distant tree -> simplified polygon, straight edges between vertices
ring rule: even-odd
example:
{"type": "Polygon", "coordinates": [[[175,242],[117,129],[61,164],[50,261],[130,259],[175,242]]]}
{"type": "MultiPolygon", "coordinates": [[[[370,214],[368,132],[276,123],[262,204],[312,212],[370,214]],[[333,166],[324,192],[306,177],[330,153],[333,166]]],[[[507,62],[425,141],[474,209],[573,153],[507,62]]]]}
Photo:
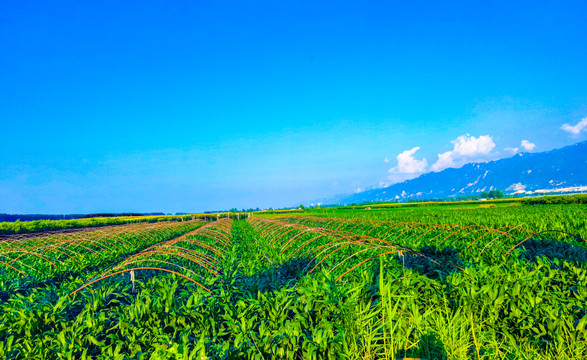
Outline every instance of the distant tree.
{"type": "Polygon", "coordinates": [[[480,198],[488,198],[489,196],[488,192],[483,191],[480,196],[482,197],[480,198]]]}
{"type": "Polygon", "coordinates": [[[299,209],[304,210],[305,210],[305,208],[303,204],[302,203],[299,207],[299,209]]]}
{"type": "Polygon", "coordinates": [[[504,197],[504,193],[500,190],[492,190],[488,192],[488,197],[496,199],[500,199],[504,197]]]}

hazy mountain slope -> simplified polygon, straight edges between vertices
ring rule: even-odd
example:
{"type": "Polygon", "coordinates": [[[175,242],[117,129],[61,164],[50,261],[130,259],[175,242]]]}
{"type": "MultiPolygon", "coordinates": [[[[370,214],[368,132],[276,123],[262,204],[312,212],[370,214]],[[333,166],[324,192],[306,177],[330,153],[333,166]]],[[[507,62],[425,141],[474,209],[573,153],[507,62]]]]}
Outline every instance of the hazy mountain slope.
{"type": "Polygon", "coordinates": [[[507,194],[522,190],[530,191],[587,185],[587,141],[562,148],[540,153],[522,153],[510,158],[484,163],[478,163],[468,164],[458,169],[452,168],[441,171],[424,174],[417,178],[383,188],[366,191],[344,197],[334,197],[336,203],[347,204],[368,201],[385,201],[410,198],[414,199],[439,198],[475,194],[493,189],[504,190],[507,194]]]}

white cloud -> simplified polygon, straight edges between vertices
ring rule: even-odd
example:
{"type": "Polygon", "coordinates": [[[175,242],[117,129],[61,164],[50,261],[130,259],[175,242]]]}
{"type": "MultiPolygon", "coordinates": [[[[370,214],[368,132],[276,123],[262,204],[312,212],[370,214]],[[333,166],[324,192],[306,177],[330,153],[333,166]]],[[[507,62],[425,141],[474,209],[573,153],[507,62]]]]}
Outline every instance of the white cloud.
{"type": "Polygon", "coordinates": [[[427,159],[424,158],[420,160],[418,160],[413,157],[413,154],[418,151],[421,147],[415,147],[410,150],[407,150],[401,153],[397,157],[398,165],[390,169],[388,173],[397,173],[412,174],[424,172],[428,164],[427,159]]]}
{"type": "Polygon", "coordinates": [[[447,151],[447,152],[440,154],[438,154],[438,158],[437,162],[432,165],[431,168],[432,171],[438,171],[442,170],[446,168],[455,166],[455,164],[453,158],[454,152],[452,151],[447,151]]]}
{"type": "Polygon", "coordinates": [[[486,154],[492,151],[495,146],[495,144],[489,135],[480,136],[477,138],[467,135],[460,136],[455,140],[451,142],[454,144],[454,152],[461,155],[466,156],[475,156],[481,154],[486,154]]]}
{"type": "Polygon", "coordinates": [[[455,140],[452,141],[454,146],[453,150],[438,155],[438,161],[431,166],[431,171],[439,171],[449,167],[454,167],[463,164],[476,157],[484,156],[490,154],[495,147],[495,144],[490,135],[483,135],[476,138],[468,134],[460,136],[455,140]]]}
{"type": "Polygon", "coordinates": [[[521,142],[521,146],[524,150],[531,151],[535,148],[536,145],[535,144],[530,142],[527,140],[522,140],[521,142]]]}
{"type": "Polygon", "coordinates": [[[520,191],[525,189],[526,187],[526,185],[519,183],[515,183],[513,184],[507,188],[506,187],[506,191],[520,191]]]}
{"type": "Polygon", "coordinates": [[[385,163],[389,163],[389,159],[386,157],[384,160],[385,163]]]}
{"type": "MultiPolygon", "coordinates": [[[[389,174],[386,179],[379,182],[379,187],[384,187],[415,178],[425,172],[429,162],[424,158],[419,160],[413,157],[414,153],[418,151],[421,147],[415,147],[411,149],[401,152],[397,157],[397,166],[391,168],[388,172],[389,174]]],[[[385,163],[390,162],[389,158],[385,158],[385,163]]]]}
{"type": "Polygon", "coordinates": [[[568,124],[563,124],[560,128],[574,135],[578,135],[583,129],[587,128],[587,117],[585,117],[574,126],[572,126],[568,124]]]}
{"type": "MultiPolygon", "coordinates": [[[[536,145],[533,143],[527,140],[522,140],[521,143],[521,148],[526,151],[532,151],[535,147],[536,145]]],[[[514,155],[518,153],[520,151],[520,147],[508,147],[504,148],[505,151],[509,151],[513,153],[514,155]]]]}

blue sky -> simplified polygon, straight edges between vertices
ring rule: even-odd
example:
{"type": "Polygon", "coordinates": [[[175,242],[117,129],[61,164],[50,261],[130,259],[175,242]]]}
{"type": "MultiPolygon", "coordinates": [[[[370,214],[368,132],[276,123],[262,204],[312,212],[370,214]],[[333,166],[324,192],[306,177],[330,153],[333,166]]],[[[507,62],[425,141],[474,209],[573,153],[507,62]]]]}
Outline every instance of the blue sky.
{"type": "Polygon", "coordinates": [[[289,206],[319,198],[385,185],[449,166],[507,157],[518,151],[545,151],[587,139],[587,30],[585,1],[547,2],[307,2],[291,1],[273,2],[181,1],[65,2],[3,3],[0,7],[0,213],[71,213],[140,211],[187,212],[236,208],[289,206]]]}

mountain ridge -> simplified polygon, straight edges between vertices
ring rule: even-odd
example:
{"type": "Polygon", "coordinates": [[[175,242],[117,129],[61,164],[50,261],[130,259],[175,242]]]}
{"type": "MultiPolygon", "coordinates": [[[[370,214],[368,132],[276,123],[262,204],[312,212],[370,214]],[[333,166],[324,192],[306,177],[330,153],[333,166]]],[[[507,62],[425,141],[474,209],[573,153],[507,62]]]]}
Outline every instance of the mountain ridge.
{"type": "Polygon", "coordinates": [[[349,195],[338,195],[324,200],[325,203],[336,204],[344,204],[368,202],[393,201],[441,198],[447,198],[466,195],[480,195],[482,191],[501,190],[509,194],[516,193],[539,193],[554,189],[581,187],[587,186],[587,140],[561,148],[539,153],[520,153],[508,158],[481,163],[472,163],[466,164],[459,168],[450,168],[437,172],[431,172],[423,174],[416,178],[384,187],[365,191],[349,195]]]}

